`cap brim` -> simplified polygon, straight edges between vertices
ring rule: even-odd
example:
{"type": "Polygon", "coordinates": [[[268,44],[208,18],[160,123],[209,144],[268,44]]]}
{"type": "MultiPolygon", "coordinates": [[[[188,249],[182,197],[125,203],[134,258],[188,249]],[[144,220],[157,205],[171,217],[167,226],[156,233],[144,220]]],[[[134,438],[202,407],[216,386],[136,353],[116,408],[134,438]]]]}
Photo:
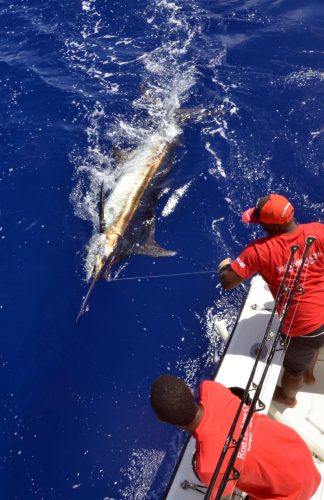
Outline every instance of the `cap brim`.
{"type": "Polygon", "coordinates": [[[255,215],[254,216],[255,207],[253,207],[243,212],[242,217],[243,222],[250,224],[253,223],[257,223],[259,222],[255,215]]]}

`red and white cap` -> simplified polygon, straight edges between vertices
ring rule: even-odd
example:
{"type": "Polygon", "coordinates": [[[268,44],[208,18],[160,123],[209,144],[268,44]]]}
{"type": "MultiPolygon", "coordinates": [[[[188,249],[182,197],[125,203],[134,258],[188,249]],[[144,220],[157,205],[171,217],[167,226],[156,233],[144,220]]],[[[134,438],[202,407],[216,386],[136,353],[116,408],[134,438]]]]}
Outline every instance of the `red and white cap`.
{"type": "Polygon", "coordinates": [[[281,195],[275,194],[270,194],[268,199],[262,208],[251,208],[243,212],[242,216],[242,220],[247,223],[282,224],[289,222],[292,220],[294,213],[294,209],[288,199],[281,195]]]}

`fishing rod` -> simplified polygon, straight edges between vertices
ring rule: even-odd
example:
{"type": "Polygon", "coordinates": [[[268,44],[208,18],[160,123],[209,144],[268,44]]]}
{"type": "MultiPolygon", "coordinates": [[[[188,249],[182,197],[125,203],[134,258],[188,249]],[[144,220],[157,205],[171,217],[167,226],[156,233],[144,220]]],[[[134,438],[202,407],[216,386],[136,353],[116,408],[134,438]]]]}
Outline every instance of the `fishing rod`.
{"type": "MultiPolygon", "coordinates": [[[[286,283],[292,261],[295,254],[299,247],[296,245],[291,246],[291,251],[286,270],[280,285],[274,304],[273,311],[270,318],[264,335],[251,373],[243,395],[226,440],[221,454],[204,499],[208,500],[210,499],[219,473],[229,449],[233,451],[214,500],[220,500],[229,480],[237,480],[241,474],[234,466],[241,444],[248,426],[252,418],[254,412],[263,410],[266,406],[259,399],[263,384],[274,355],[277,350],[277,345],[279,341],[283,326],[287,317],[293,299],[297,291],[304,294],[304,289],[299,285],[302,271],[310,248],[317,238],[311,236],[306,238],[305,246],[303,252],[300,265],[297,274],[289,291],[289,295],[280,320],[277,332],[274,337],[272,346],[267,358],[266,362],[259,384],[253,384],[253,389],[255,393],[251,403],[238,439],[234,439],[234,432],[243,407],[247,399],[256,369],[258,363],[262,354],[263,347],[268,338],[268,334],[272,325],[273,319],[276,311],[276,307],[281,299],[283,293],[287,293],[286,283]],[[233,477],[229,478],[232,473],[233,477]]],[[[284,348],[284,342],[281,347],[284,348]]]]}

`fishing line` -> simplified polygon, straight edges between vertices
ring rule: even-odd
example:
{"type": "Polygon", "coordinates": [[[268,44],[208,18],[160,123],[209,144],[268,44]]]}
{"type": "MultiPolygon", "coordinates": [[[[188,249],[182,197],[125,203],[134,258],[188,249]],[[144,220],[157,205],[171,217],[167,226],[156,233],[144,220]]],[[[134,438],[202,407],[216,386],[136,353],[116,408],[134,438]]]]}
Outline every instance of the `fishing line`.
{"type": "Polygon", "coordinates": [[[168,274],[152,275],[140,276],[132,277],[116,278],[111,280],[111,282],[117,281],[146,279],[157,278],[171,277],[180,276],[198,275],[207,274],[215,274],[218,272],[215,270],[210,270],[208,271],[200,271],[192,272],[178,273],[168,274]]]}

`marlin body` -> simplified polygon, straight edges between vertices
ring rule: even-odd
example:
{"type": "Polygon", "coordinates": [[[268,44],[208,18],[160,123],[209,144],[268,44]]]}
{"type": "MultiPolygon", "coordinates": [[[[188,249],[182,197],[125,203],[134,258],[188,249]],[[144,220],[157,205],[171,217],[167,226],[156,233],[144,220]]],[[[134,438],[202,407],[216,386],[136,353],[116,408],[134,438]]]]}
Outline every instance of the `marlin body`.
{"type": "Polygon", "coordinates": [[[95,234],[90,242],[87,260],[88,274],[88,280],[92,279],[90,287],[84,299],[76,321],[78,321],[85,311],[90,295],[99,279],[104,278],[108,279],[112,265],[131,254],[137,253],[154,256],[174,256],[176,252],[163,249],[155,242],[154,233],[154,213],[152,205],[147,207],[146,204],[148,192],[153,191],[153,185],[160,174],[165,176],[171,166],[171,158],[176,147],[180,129],[174,126],[171,134],[156,133],[149,137],[146,143],[134,150],[123,162],[119,169],[119,173],[113,189],[105,202],[104,195],[104,184],[101,185],[99,208],[99,233],[95,234]],[[146,241],[143,242],[143,234],[146,233],[146,241]]]}
{"type": "Polygon", "coordinates": [[[90,241],[88,255],[86,261],[87,279],[92,282],[82,304],[76,322],[84,314],[91,294],[97,282],[102,278],[109,279],[111,267],[116,263],[132,254],[140,254],[158,257],[174,256],[177,252],[165,250],[155,242],[155,227],[154,202],[157,198],[156,181],[161,177],[165,177],[172,166],[172,157],[177,146],[182,124],[189,120],[199,121],[204,118],[210,116],[218,117],[224,113],[224,108],[215,108],[211,110],[201,109],[181,109],[177,108],[169,120],[164,120],[164,125],[154,133],[141,145],[131,153],[126,155],[119,152],[121,163],[118,168],[114,187],[105,201],[104,184],[101,185],[99,205],[99,232],[94,235],[90,241]]]}

